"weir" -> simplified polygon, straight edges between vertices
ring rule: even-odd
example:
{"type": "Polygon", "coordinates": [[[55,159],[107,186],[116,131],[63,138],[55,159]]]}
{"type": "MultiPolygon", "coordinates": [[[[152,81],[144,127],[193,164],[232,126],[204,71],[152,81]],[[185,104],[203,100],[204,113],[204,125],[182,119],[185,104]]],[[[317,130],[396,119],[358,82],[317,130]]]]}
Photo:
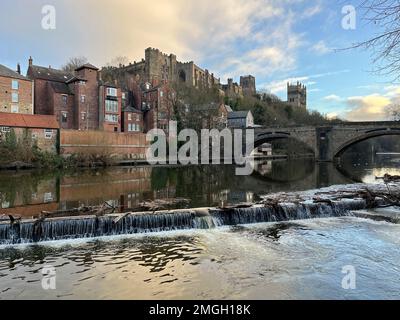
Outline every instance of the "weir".
{"type": "Polygon", "coordinates": [[[119,235],[190,229],[208,229],[225,226],[266,222],[272,222],[329,217],[347,216],[353,210],[365,209],[367,205],[366,201],[362,199],[351,200],[346,199],[327,204],[310,202],[298,203],[283,203],[275,205],[257,205],[247,208],[241,208],[221,209],[213,208],[167,211],[163,211],[152,213],[147,212],[139,213],[105,215],[100,217],[92,216],[67,217],[47,219],[43,221],[35,220],[25,220],[18,222],[0,222],[0,244],[4,245],[11,244],[31,243],[57,240],[119,235]]]}

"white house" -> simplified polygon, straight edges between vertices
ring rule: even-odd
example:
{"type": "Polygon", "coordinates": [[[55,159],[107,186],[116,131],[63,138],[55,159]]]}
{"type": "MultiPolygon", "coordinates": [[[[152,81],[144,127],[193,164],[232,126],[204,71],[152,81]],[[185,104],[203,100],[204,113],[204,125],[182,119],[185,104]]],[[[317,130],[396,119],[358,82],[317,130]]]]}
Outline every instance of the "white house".
{"type": "Polygon", "coordinates": [[[228,115],[228,127],[233,128],[249,128],[254,126],[254,118],[251,112],[252,111],[238,111],[234,112],[229,112],[228,115]]]}

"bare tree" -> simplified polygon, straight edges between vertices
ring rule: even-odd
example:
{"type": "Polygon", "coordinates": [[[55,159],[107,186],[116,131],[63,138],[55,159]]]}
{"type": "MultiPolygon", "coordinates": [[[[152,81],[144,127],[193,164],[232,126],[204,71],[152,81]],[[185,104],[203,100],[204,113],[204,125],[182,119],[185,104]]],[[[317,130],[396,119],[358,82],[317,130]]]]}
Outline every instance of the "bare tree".
{"type": "Polygon", "coordinates": [[[389,118],[390,116],[391,120],[397,121],[400,121],[400,105],[396,104],[393,104],[387,107],[386,111],[389,118]]]}
{"type": "Polygon", "coordinates": [[[394,77],[394,81],[399,80],[400,76],[400,0],[359,0],[358,10],[361,14],[363,20],[375,25],[378,30],[377,34],[373,37],[364,41],[355,44],[350,48],[364,48],[372,51],[373,58],[373,62],[376,66],[374,72],[384,75],[389,75],[394,77]]]}
{"type": "Polygon", "coordinates": [[[129,61],[128,57],[124,56],[118,56],[114,58],[105,66],[110,67],[120,67],[128,64],[129,62],[129,61]]]}
{"type": "Polygon", "coordinates": [[[62,67],[62,70],[72,73],[79,67],[88,62],[88,59],[85,57],[82,56],[78,57],[73,57],[68,60],[62,67]]]}

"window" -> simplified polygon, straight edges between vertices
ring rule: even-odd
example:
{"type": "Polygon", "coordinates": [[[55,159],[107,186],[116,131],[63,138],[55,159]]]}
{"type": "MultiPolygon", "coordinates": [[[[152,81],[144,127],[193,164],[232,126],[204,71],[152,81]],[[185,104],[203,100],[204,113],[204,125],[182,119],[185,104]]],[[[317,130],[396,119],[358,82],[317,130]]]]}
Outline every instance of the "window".
{"type": "Polygon", "coordinates": [[[19,88],[19,84],[18,80],[12,80],[12,89],[14,90],[18,90],[19,88]]]}
{"type": "Polygon", "coordinates": [[[68,121],[68,113],[66,112],[62,112],[62,118],[61,116],[62,122],[63,123],[67,123],[68,121]]]}
{"type": "Polygon", "coordinates": [[[107,88],[106,92],[107,96],[116,97],[117,97],[117,89],[115,88],[107,88]]]}
{"type": "Polygon", "coordinates": [[[17,105],[12,105],[11,108],[11,112],[14,113],[18,113],[19,111],[19,106],[17,105]]]}
{"type": "Polygon", "coordinates": [[[12,95],[12,102],[14,103],[18,103],[19,101],[19,97],[18,93],[13,92],[12,95]]]}
{"type": "Polygon", "coordinates": [[[164,95],[163,91],[160,91],[160,97],[163,97],[163,93],[164,95]]]}
{"type": "Polygon", "coordinates": [[[122,93],[122,99],[126,99],[126,94],[124,93],[122,93]]]}
{"type": "Polygon", "coordinates": [[[35,132],[32,132],[32,138],[33,140],[37,140],[38,136],[39,135],[35,132]]]}
{"type": "Polygon", "coordinates": [[[118,113],[118,102],[113,100],[105,100],[105,108],[106,112],[109,112],[118,113]]]}
{"type": "Polygon", "coordinates": [[[53,130],[51,129],[45,129],[44,131],[45,139],[52,139],[53,135],[53,130]]]}
{"type": "Polygon", "coordinates": [[[128,116],[128,121],[132,121],[132,114],[129,113],[128,116]]]}
{"type": "Polygon", "coordinates": [[[44,196],[44,202],[47,203],[52,202],[53,200],[53,196],[51,192],[49,193],[45,193],[44,196]]]}
{"type": "Polygon", "coordinates": [[[85,95],[81,95],[81,103],[85,103],[86,97],[85,95]]]}
{"type": "Polygon", "coordinates": [[[81,119],[84,120],[86,119],[86,112],[81,112],[81,119]]]}
{"type": "Polygon", "coordinates": [[[105,117],[105,121],[108,122],[117,123],[118,121],[118,115],[108,114],[106,114],[105,117]]]}
{"type": "Polygon", "coordinates": [[[62,95],[62,101],[64,104],[65,106],[67,103],[68,96],[66,95],[62,95]]]}
{"type": "Polygon", "coordinates": [[[128,124],[128,131],[131,132],[139,132],[140,130],[140,126],[137,124],[128,124]]]}
{"type": "Polygon", "coordinates": [[[6,127],[2,126],[1,128],[0,126],[0,131],[4,133],[9,133],[11,131],[10,127],[6,127]]]}

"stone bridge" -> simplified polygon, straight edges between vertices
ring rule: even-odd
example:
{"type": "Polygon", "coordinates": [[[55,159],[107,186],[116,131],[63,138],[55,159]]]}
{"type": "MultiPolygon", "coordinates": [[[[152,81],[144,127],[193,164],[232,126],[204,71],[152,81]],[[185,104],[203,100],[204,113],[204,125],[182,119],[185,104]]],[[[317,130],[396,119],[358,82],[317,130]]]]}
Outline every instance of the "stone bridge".
{"type": "Polygon", "coordinates": [[[341,156],[344,151],[351,146],[359,142],[375,137],[389,135],[400,135],[400,122],[346,122],[343,123],[317,127],[306,127],[268,128],[255,128],[255,147],[280,139],[293,139],[302,142],[314,151],[317,161],[333,161],[341,156]]]}

